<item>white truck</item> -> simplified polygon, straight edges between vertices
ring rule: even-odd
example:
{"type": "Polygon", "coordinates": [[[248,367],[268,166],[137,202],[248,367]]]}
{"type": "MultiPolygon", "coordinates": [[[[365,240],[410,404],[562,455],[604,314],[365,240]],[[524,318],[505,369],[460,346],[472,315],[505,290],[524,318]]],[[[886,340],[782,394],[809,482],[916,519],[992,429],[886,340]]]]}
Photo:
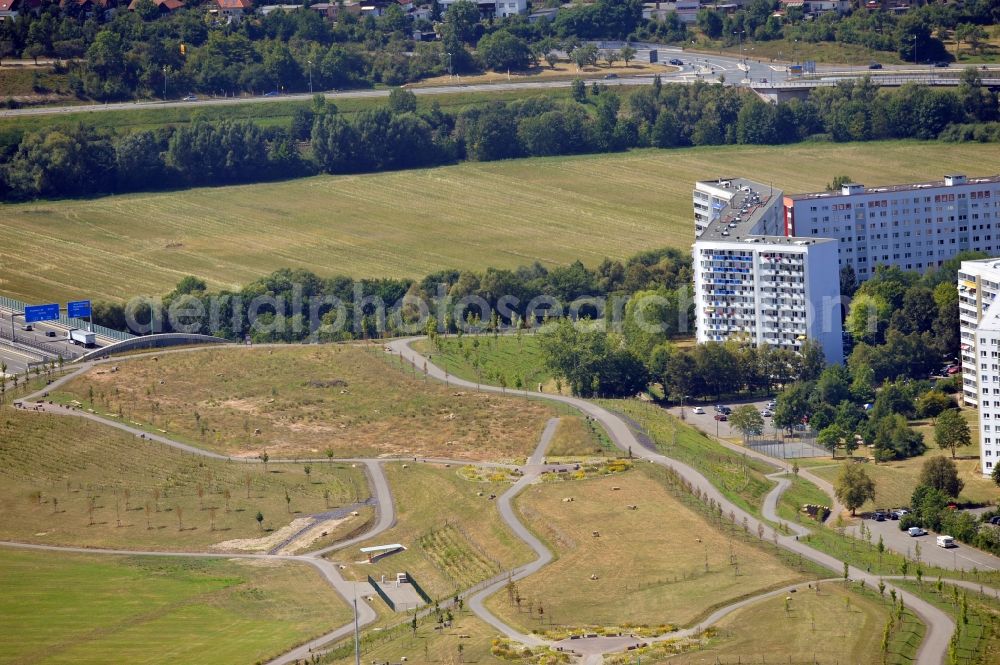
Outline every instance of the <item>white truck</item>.
{"type": "Polygon", "coordinates": [[[91,347],[95,345],[96,341],[96,337],[95,333],[86,331],[79,329],[73,328],[68,330],[67,335],[67,340],[71,343],[81,345],[87,347],[91,347]]]}

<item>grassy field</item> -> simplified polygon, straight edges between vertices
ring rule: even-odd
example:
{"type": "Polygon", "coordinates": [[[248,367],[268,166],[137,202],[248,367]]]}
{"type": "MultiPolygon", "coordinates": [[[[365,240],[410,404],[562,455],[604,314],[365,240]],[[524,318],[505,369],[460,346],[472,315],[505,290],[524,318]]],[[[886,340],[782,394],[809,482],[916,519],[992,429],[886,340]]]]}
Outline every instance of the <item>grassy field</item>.
{"type": "Polygon", "coordinates": [[[355,564],[364,558],[356,548],[332,554],[339,562],[348,564],[345,575],[363,580],[369,574],[378,580],[383,574],[394,579],[397,572],[408,571],[432,598],[448,598],[456,592],[530,559],[530,550],[503,525],[494,502],[489,499],[490,494],[499,494],[509,488],[508,483],[472,482],[462,477],[455,466],[449,467],[400,463],[385,466],[394,496],[397,513],[397,525],[370,541],[360,543],[357,547],[399,542],[408,548],[405,552],[388,557],[373,564],[355,564]]]}
{"type": "Polygon", "coordinates": [[[396,368],[379,348],[369,352],[357,346],[327,345],[307,347],[214,349],[139,358],[121,363],[117,373],[98,368],[64,386],[54,399],[78,401],[99,412],[148,425],[205,448],[254,457],[266,450],[271,457],[321,457],[329,452],[338,457],[379,456],[443,456],[476,459],[517,459],[533,450],[548,418],[554,413],[548,406],[520,399],[452,389],[396,368]]]}
{"type": "Polygon", "coordinates": [[[518,378],[526,389],[536,390],[540,383],[545,392],[556,392],[556,387],[550,372],[544,367],[544,357],[537,336],[524,332],[520,335],[465,335],[461,337],[437,337],[434,343],[427,339],[416,340],[411,347],[426,356],[430,355],[435,363],[457,377],[468,380],[501,385],[501,376],[509,387],[516,387],[518,378]]]}
{"type": "Polygon", "coordinates": [[[939,588],[936,581],[919,584],[914,581],[900,582],[902,587],[924,598],[947,612],[953,617],[958,628],[958,640],[954,653],[956,665],[984,665],[1000,662],[1000,628],[996,619],[1000,614],[1000,602],[994,597],[944,583],[939,588]],[[967,607],[967,623],[963,622],[961,609],[963,596],[967,607]]]}
{"type": "Polygon", "coordinates": [[[0,612],[5,630],[0,631],[0,664],[132,663],[150,665],[196,662],[239,665],[266,660],[305,640],[350,620],[351,614],[346,604],[308,567],[302,564],[146,557],[113,557],[0,550],[0,612]]]}
{"type": "MultiPolygon", "coordinates": [[[[271,99],[239,104],[218,104],[194,103],[178,106],[161,108],[154,105],[127,110],[90,112],[84,111],[42,115],[25,115],[0,118],[0,142],[18,137],[25,132],[52,127],[66,127],[80,122],[101,128],[119,131],[150,129],[171,125],[180,125],[202,120],[215,122],[228,119],[252,121],[262,126],[289,125],[296,109],[311,107],[311,101],[294,101],[282,99],[271,99]]],[[[454,111],[485,104],[493,100],[507,101],[525,98],[525,91],[485,92],[467,92],[457,87],[455,93],[418,96],[418,109],[428,109],[436,102],[442,109],[454,111]]],[[[334,98],[328,101],[336,105],[339,113],[348,116],[386,103],[387,96],[334,98]]],[[[533,90],[532,96],[543,96],[557,99],[571,97],[569,88],[533,90]]],[[[632,92],[627,89],[622,93],[626,95],[632,92]]]]}
{"type": "Polygon", "coordinates": [[[604,257],[624,258],[656,246],[689,247],[693,239],[691,195],[694,180],[744,173],[792,192],[819,190],[842,172],[869,186],[935,178],[948,171],[983,175],[1000,171],[1000,153],[990,145],[901,142],[861,144],[811,144],[765,147],[712,147],[676,150],[643,150],[620,154],[473,163],[431,169],[361,176],[321,176],[279,183],[0,206],[0,292],[28,301],[82,297],[123,300],[138,294],[166,294],[187,273],[206,279],[212,288],[234,288],[280,267],[307,268],[324,276],[421,277],[440,268],[481,269],[485,266],[514,267],[538,261],[551,267],[578,260],[595,267],[604,257]]]}
{"type": "Polygon", "coordinates": [[[499,592],[488,601],[493,610],[508,622],[533,630],[561,629],[565,627],[637,625],[652,626],[689,624],[712,608],[772,587],[808,578],[810,573],[800,572],[774,554],[772,547],[755,544],[724,531],[704,515],[678,499],[661,484],[664,470],[641,464],[633,472],[568,483],[536,485],[528,488],[515,502],[524,519],[558,555],[555,561],[535,574],[516,583],[516,589],[499,592]]]}
{"type": "Polygon", "coordinates": [[[637,400],[603,400],[602,405],[626,416],[636,422],[665,455],[688,464],[700,472],[732,501],[748,512],[759,514],[762,501],[773,485],[765,476],[776,468],[728,449],[713,441],[696,429],[683,423],[663,409],[653,404],[637,400]]]}
{"type": "MultiPolygon", "coordinates": [[[[265,537],[254,518],[259,510],[264,516],[263,529],[280,529],[298,518],[367,498],[370,494],[362,471],[343,464],[313,464],[308,478],[300,465],[271,465],[266,475],[261,467],[252,467],[201,458],[135,437],[82,419],[20,412],[7,407],[0,410],[0,514],[0,539],[126,549],[203,550],[222,541],[265,537]]],[[[352,528],[355,524],[349,519],[341,528],[352,528]]]]}
{"type": "MultiPolygon", "coordinates": [[[[877,464],[870,462],[865,465],[865,469],[876,484],[876,501],[867,503],[858,510],[866,511],[881,507],[908,506],[912,494],[918,483],[921,468],[925,460],[935,456],[950,456],[950,452],[931,447],[923,456],[903,460],[877,464]]],[[[979,459],[957,459],[956,463],[958,467],[960,476],[966,483],[959,500],[977,503],[996,503],[1000,498],[1000,489],[989,478],[985,478],[977,471],[979,459]]],[[[841,462],[813,467],[809,470],[822,478],[835,482],[840,471],[841,462]]]]}

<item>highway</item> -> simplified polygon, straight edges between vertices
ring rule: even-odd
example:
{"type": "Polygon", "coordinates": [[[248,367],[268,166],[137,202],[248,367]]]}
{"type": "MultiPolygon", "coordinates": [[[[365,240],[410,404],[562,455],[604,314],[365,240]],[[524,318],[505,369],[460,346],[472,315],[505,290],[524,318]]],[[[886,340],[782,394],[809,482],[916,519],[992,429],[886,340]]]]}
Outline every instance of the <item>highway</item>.
{"type": "MultiPolygon", "coordinates": [[[[84,348],[71,343],[66,338],[68,327],[56,322],[39,322],[31,324],[32,330],[25,330],[26,325],[19,311],[15,317],[10,309],[0,308],[0,362],[6,363],[8,367],[7,374],[21,373],[35,364],[56,360],[61,356],[67,361],[74,359],[85,352],[84,348]]],[[[107,345],[113,341],[98,336],[96,348],[107,345]]]]}

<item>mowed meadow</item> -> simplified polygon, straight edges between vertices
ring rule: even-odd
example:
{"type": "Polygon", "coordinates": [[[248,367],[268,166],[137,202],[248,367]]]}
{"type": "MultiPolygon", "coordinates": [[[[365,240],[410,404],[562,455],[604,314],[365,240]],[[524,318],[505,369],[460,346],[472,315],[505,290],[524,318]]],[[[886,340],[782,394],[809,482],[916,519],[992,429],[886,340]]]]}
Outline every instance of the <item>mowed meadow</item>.
{"type": "Polygon", "coordinates": [[[621,259],[652,247],[688,247],[693,240],[691,192],[695,180],[744,174],[793,193],[820,189],[841,173],[870,186],[934,178],[951,171],[983,176],[1000,172],[1000,152],[992,145],[909,142],[754,147],[734,146],[462,164],[431,169],[358,176],[320,176],[286,182],[109,197],[90,200],[46,201],[0,206],[0,293],[31,302],[81,297],[121,301],[138,294],[157,295],[170,291],[181,277],[190,274],[204,278],[212,288],[234,288],[281,267],[305,268],[323,276],[342,274],[357,277],[418,277],[442,268],[516,267],[537,261],[552,266],[579,260],[593,267],[605,257],[621,259]]]}

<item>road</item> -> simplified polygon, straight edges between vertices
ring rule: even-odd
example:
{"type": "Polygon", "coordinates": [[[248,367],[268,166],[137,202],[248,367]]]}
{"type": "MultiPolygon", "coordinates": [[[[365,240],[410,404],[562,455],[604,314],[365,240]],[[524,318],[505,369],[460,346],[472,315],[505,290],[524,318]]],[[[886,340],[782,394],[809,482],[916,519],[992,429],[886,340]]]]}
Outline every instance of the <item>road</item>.
{"type": "MultiPolygon", "coordinates": [[[[762,528],[766,539],[775,538],[780,545],[838,574],[843,570],[843,562],[798,540],[798,535],[786,536],[734,504],[704,477],[692,467],[643,446],[623,420],[600,406],[578,398],[517,390],[503,390],[499,387],[480,385],[480,390],[559,402],[571,406],[600,422],[615,445],[623,451],[631,449],[634,456],[672,469],[702,493],[706,500],[714,499],[726,513],[733,512],[739,521],[746,521],[752,534],[762,528]]],[[[924,640],[918,650],[915,661],[921,665],[939,665],[946,661],[949,642],[955,627],[951,618],[937,607],[898,587],[895,592],[903,598],[907,606],[920,617],[927,629],[924,640]]],[[[387,345],[389,351],[419,365],[425,363],[426,359],[410,347],[411,338],[390,341],[387,345]]],[[[477,384],[450,376],[438,367],[428,362],[426,364],[429,375],[443,381],[447,378],[452,385],[475,389],[477,384]]],[[[879,582],[879,577],[850,566],[849,574],[853,580],[864,580],[869,587],[876,588],[879,582]]]]}
{"type": "MultiPolygon", "coordinates": [[[[874,543],[881,536],[887,548],[911,558],[916,558],[916,545],[920,546],[920,561],[946,569],[970,571],[974,568],[981,571],[1000,570],[1000,558],[975,548],[958,543],[958,547],[945,549],[936,546],[936,536],[933,532],[921,537],[911,537],[905,532],[899,530],[899,522],[892,520],[878,522],[868,519],[861,522],[871,530],[874,543]]],[[[851,527],[846,530],[856,537],[860,537],[860,527],[851,527]]]]}

